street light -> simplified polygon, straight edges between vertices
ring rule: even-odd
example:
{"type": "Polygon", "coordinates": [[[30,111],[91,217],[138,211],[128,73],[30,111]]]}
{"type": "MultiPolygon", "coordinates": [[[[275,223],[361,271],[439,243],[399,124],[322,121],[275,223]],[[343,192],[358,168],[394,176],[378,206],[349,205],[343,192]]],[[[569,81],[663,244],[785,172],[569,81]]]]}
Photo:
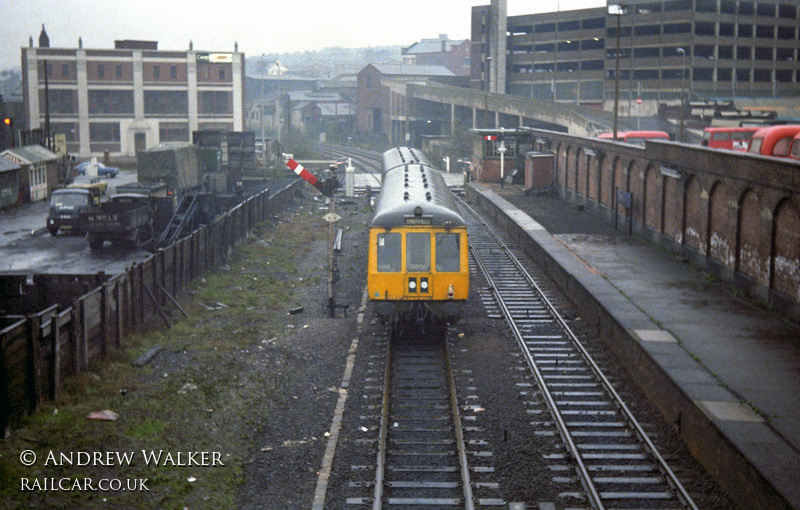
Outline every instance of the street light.
{"type": "Polygon", "coordinates": [[[680,118],[679,141],[684,143],[685,119],[685,89],[686,69],[685,60],[686,56],[686,52],[684,48],[677,48],[677,52],[682,55],[682,61],[681,92],[681,105],[680,118]]]}
{"type": "Polygon", "coordinates": [[[621,16],[627,7],[623,4],[608,4],[608,14],[617,16],[616,39],[615,72],[615,84],[613,128],[613,140],[618,140],[618,119],[619,97],[619,81],[620,59],[620,44],[621,16]]]}

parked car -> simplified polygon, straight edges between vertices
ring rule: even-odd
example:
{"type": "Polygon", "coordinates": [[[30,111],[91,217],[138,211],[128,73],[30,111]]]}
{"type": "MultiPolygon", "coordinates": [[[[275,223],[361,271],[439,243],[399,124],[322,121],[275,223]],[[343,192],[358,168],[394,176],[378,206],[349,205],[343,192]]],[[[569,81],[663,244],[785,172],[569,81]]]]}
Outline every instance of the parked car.
{"type": "MultiPolygon", "coordinates": [[[[102,163],[98,162],[97,165],[97,177],[107,177],[114,178],[119,173],[120,169],[116,167],[107,166],[102,163]]],[[[77,165],[73,167],[77,172],[78,175],[85,175],[87,167],[91,164],[90,160],[77,165]]]]}

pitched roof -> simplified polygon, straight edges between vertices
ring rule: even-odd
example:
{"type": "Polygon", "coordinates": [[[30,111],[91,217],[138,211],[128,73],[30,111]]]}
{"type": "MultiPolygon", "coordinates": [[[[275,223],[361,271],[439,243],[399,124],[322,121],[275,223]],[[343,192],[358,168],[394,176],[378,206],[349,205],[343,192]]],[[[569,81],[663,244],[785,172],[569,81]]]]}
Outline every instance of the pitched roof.
{"type": "Polygon", "coordinates": [[[19,165],[5,158],[4,156],[0,155],[0,172],[2,172],[20,169],[19,165]]]}
{"type": "Polygon", "coordinates": [[[390,76],[455,76],[452,71],[443,66],[406,64],[396,63],[398,64],[370,64],[382,74],[390,76]]]}
{"type": "Polygon", "coordinates": [[[29,146],[11,148],[1,153],[8,158],[14,160],[19,160],[26,164],[33,164],[41,162],[52,161],[58,158],[57,154],[39,145],[27,145],[29,146]]]}

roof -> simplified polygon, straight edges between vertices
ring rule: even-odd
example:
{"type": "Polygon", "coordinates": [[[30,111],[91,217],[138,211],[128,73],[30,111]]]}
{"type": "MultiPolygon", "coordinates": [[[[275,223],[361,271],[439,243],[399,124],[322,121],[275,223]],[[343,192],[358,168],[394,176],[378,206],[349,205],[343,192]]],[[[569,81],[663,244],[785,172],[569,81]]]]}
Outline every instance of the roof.
{"type": "Polygon", "coordinates": [[[14,163],[6,158],[0,154],[0,172],[11,171],[20,169],[20,166],[18,164],[14,163]]]}
{"type": "Polygon", "coordinates": [[[443,53],[452,51],[453,47],[457,46],[463,43],[466,40],[453,40],[438,38],[440,39],[423,39],[419,42],[415,43],[406,49],[403,53],[406,54],[418,54],[443,53]]]}
{"type": "Polygon", "coordinates": [[[4,156],[12,161],[18,162],[21,164],[33,164],[43,162],[52,161],[58,159],[58,155],[55,153],[39,145],[30,145],[28,146],[11,148],[4,151],[0,155],[4,156]]]}
{"type": "Polygon", "coordinates": [[[399,64],[370,64],[382,74],[392,76],[456,76],[452,71],[443,66],[427,65],[399,64]]]}

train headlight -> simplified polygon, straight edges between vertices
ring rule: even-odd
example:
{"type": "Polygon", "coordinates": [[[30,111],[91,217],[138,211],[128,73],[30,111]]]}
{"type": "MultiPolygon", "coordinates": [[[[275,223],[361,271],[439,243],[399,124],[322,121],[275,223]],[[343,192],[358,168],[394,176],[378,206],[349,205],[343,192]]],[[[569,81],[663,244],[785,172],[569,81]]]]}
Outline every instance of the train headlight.
{"type": "Polygon", "coordinates": [[[416,278],[409,278],[408,284],[408,288],[409,292],[417,292],[417,285],[416,278]]]}
{"type": "Polygon", "coordinates": [[[429,288],[429,284],[428,279],[424,277],[420,279],[420,291],[423,292],[428,292],[429,288]]]}
{"type": "Polygon", "coordinates": [[[453,299],[455,294],[454,288],[453,284],[450,284],[448,288],[447,295],[449,299],[453,299]]]}

